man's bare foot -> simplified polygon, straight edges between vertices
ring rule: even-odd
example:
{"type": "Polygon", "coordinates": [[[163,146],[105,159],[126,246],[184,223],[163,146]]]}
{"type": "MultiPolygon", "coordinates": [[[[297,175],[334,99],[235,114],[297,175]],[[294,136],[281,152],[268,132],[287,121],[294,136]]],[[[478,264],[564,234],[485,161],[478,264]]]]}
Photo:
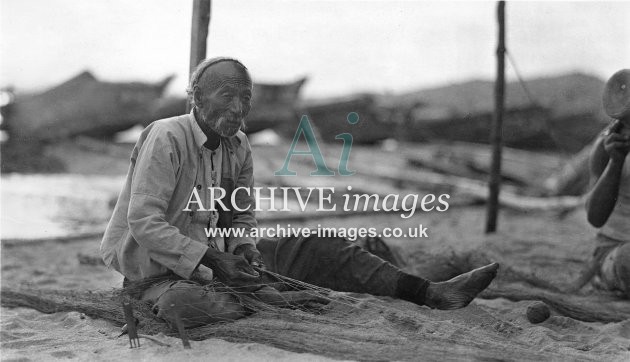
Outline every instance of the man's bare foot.
{"type": "Polygon", "coordinates": [[[458,309],[466,306],[482,291],[487,287],[496,276],[499,265],[498,263],[493,263],[460,275],[447,281],[436,283],[431,283],[427,289],[425,303],[428,307],[444,310],[458,309]]]}

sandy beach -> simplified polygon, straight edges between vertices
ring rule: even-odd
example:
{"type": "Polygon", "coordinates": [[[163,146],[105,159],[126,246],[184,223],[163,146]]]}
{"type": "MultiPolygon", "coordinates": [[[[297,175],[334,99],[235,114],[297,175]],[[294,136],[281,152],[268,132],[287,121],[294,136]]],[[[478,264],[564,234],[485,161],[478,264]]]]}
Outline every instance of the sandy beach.
{"type": "MultiPolygon", "coordinates": [[[[308,354],[291,352],[255,343],[230,343],[217,338],[201,341],[192,341],[192,350],[184,350],[179,339],[163,335],[154,336],[172,347],[164,347],[143,339],[141,349],[129,349],[127,337],[117,338],[121,327],[74,312],[45,314],[24,308],[2,308],[2,342],[3,360],[45,360],[55,358],[72,358],[82,360],[178,360],[182,359],[201,360],[210,355],[219,360],[238,360],[254,358],[265,360],[321,360],[327,358],[374,360],[386,359],[389,352],[394,359],[463,360],[491,359],[522,360],[544,359],[559,360],[625,360],[630,357],[630,321],[611,323],[582,322],[554,312],[546,322],[535,325],[526,320],[525,311],[531,301],[512,302],[505,299],[484,300],[479,298],[468,307],[454,312],[436,311],[405,302],[367,296],[360,297],[375,304],[374,310],[357,309],[357,313],[348,315],[345,321],[353,326],[348,335],[332,326],[312,325],[306,332],[322,329],[312,339],[328,341],[330,349],[314,350],[308,354]],[[340,348],[341,340],[352,341],[363,342],[366,351],[381,350],[371,357],[360,351],[359,345],[340,348]],[[383,306],[384,314],[377,314],[378,306],[383,306]]],[[[551,226],[544,227],[541,217],[521,216],[519,222],[509,222],[517,217],[506,218],[506,231],[491,238],[472,237],[475,220],[483,215],[481,208],[461,208],[452,221],[427,220],[438,237],[430,242],[406,241],[389,241],[410,251],[405,257],[411,269],[421,269],[421,265],[414,265],[414,252],[439,252],[481,247],[495,249],[505,261],[517,268],[532,270],[538,275],[551,277],[556,282],[568,279],[588,255],[587,230],[578,228],[583,214],[578,212],[551,226]],[[533,225],[542,226],[537,235],[523,235],[520,225],[533,225]],[[567,245],[567,229],[572,229],[574,245],[567,245]],[[458,241],[448,244],[443,242],[448,239],[458,241]],[[556,257],[564,253],[563,262],[556,257]]],[[[45,242],[4,246],[2,250],[2,284],[28,286],[42,289],[101,290],[118,287],[121,282],[121,276],[101,265],[91,265],[77,256],[97,256],[99,238],[89,238],[85,240],[45,242]]],[[[270,317],[256,315],[237,322],[256,326],[270,317]]],[[[291,328],[276,330],[277,338],[291,339],[291,328]]],[[[386,216],[372,222],[392,222],[386,216]]],[[[314,348],[305,342],[304,350],[314,348]]]]}
{"type": "MultiPolygon", "coordinates": [[[[541,295],[557,296],[514,280],[514,274],[535,276],[559,287],[575,278],[592,252],[594,230],[586,224],[583,208],[579,207],[567,212],[521,212],[505,209],[500,213],[499,233],[484,235],[485,206],[471,204],[464,195],[453,194],[451,208],[445,213],[425,212],[405,220],[395,213],[373,213],[342,217],[294,219],[290,225],[315,227],[319,224],[333,227],[348,226],[381,228],[388,226],[412,227],[422,224],[428,228],[428,238],[405,239],[385,238],[385,242],[400,253],[408,272],[427,276],[431,258],[445,258],[445,265],[457,260],[457,255],[481,255],[501,263],[502,269],[489,289],[488,299],[478,298],[468,307],[455,311],[439,311],[402,301],[365,295],[354,295],[358,303],[352,306],[330,305],[319,315],[292,310],[258,313],[229,325],[216,327],[213,338],[192,342],[192,350],[184,349],[180,340],[167,332],[152,336],[167,347],[143,338],[141,348],[130,349],[127,336],[119,337],[121,325],[73,311],[44,314],[28,308],[2,308],[2,361],[30,361],[60,359],[91,360],[202,360],[211,357],[218,360],[322,360],[329,359],[356,360],[550,360],[618,361],[630,359],[630,320],[621,317],[612,322],[586,322],[566,315],[566,310],[551,309],[551,317],[539,324],[530,324],[525,315],[526,309],[541,295]],[[511,300],[495,296],[513,286],[532,293],[529,300],[511,300]]],[[[94,213],[79,209],[65,221],[55,217],[61,210],[31,209],[35,220],[48,219],[50,223],[31,228],[20,237],[21,224],[14,223],[3,231],[1,263],[3,288],[39,290],[69,290],[80,293],[91,291],[110,291],[121,286],[122,276],[101,264],[98,252],[100,237],[122,178],[126,158],[118,158],[112,172],[103,171],[100,176],[72,174],[52,175],[3,175],[3,222],[13,215],[16,222],[25,219],[5,210],[4,199],[18,207],[21,194],[38,194],[35,190],[47,184],[37,199],[25,205],[52,204],[63,198],[68,206],[85,199],[94,213]],[[76,180],[92,185],[73,201],[68,189],[81,189],[76,180]]],[[[587,286],[577,295],[562,295],[563,300],[578,303],[602,300],[614,310],[628,311],[627,302],[600,293],[587,286]]],[[[256,156],[257,165],[265,165],[275,151],[263,148],[256,156]]],[[[281,222],[262,212],[259,223],[271,226],[281,222]]],[[[270,173],[261,166],[261,181],[270,173]]]]}
{"type": "Polygon", "coordinates": [[[601,239],[626,242],[628,141],[618,138],[628,130],[629,43],[628,2],[487,2],[285,1],[135,0],[28,2],[3,0],[0,86],[0,362],[85,361],[630,361],[630,304],[628,292],[598,290],[599,272],[610,279],[623,278],[624,248],[602,250],[595,225],[602,226],[601,239]],[[149,302],[139,296],[158,281],[188,276],[205,289],[198,304],[196,286],[179,302],[181,279],[149,302]],[[304,236],[308,228],[318,237],[291,245],[260,242],[261,257],[251,245],[236,245],[251,239],[304,236]],[[261,277],[245,286],[237,260],[213,254],[220,250],[245,256],[261,277]],[[439,310],[392,297],[336,291],[303,282],[326,284],[336,287],[392,295],[438,307],[465,307],[454,310],[439,310]],[[351,241],[399,268],[388,266],[344,242],[351,241]],[[125,334],[136,316],[140,344],[125,334]],[[234,313],[208,312],[199,307],[231,306],[234,313]],[[449,284],[431,285],[404,272],[438,283],[469,273],[449,284]],[[333,239],[339,249],[316,248],[333,239]],[[598,162],[606,174],[594,181],[598,162]],[[126,276],[106,266],[102,255],[126,276]],[[181,321],[202,324],[184,330],[181,321]],[[592,279],[573,289],[585,274],[592,279]]]}

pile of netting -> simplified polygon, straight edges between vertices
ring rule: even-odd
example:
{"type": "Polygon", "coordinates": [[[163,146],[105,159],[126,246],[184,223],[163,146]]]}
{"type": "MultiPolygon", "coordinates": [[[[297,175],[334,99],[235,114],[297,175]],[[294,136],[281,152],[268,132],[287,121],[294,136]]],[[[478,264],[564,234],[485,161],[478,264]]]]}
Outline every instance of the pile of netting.
{"type": "MultiPolygon", "coordinates": [[[[481,308],[473,307],[455,311],[441,312],[391,298],[335,292],[276,274],[267,272],[273,279],[266,285],[255,286],[255,290],[229,287],[217,282],[202,284],[216,296],[223,296],[243,312],[243,319],[230,319],[188,329],[187,336],[194,341],[216,338],[234,342],[263,344],[295,352],[307,352],[339,359],[368,360],[415,360],[419,358],[431,360],[443,359],[446,351],[450,359],[505,359],[507,355],[522,360],[553,359],[554,353],[540,350],[539,342],[533,343],[526,338],[529,332],[513,323],[514,317],[504,319],[481,308]],[[259,292],[269,286],[282,292],[267,294],[259,292]]],[[[119,327],[125,324],[122,302],[132,303],[135,317],[139,319],[138,332],[147,335],[163,334],[178,337],[178,331],[162,319],[157,317],[152,303],[139,300],[137,296],[160,279],[153,279],[127,285],[123,288],[106,291],[70,291],[33,289],[25,286],[15,287],[6,284],[2,286],[1,303],[3,307],[27,307],[46,313],[77,311],[94,318],[106,319],[119,327]]],[[[601,295],[570,295],[541,284],[539,280],[505,267],[503,272],[481,296],[487,298],[504,298],[512,300],[542,300],[556,312],[579,320],[608,322],[623,321],[630,318],[630,308],[628,302],[601,295]]]]}
{"type": "MultiPolygon", "coordinates": [[[[235,342],[256,342],[296,352],[307,352],[345,358],[374,359],[374,352],[365,347],[365,343],[399,348],[407,340],[395,330],[389,331],[383,336],[371,329],[380,327],[383,316],[398,323],[403,320],[404,329],[418,327],[411,317],[398,316],[403,311],[371,296],[336,292],[266,271],[277,279],[268,285],[284,290],[269,298],[263,294],[230,287],[218,282],[209,283],[204,286],[217,295],[229,295],[246,313],[246,318],[225,321],[188,329],[187,333],[190,340],[202,340],[213,337],[235,342]]],[[[106,291],[83,291],[37,290],[24,287],[16,288],[2,287],[2,305],[6,307],[27,307],[46,313],[77,311],[94,318],[105,319],[119,326],[126,324],[122,303],[127,302],[132,305],[135,317],[140,321],[137,327],[139,333],[148,335],[163,334],[178,337],[177,329],[156,316],[151,303],[138,299],[138,295],[151,285],[161,281],[158,277],[138,283],[131,283],[123,288],[106,291]]]]}

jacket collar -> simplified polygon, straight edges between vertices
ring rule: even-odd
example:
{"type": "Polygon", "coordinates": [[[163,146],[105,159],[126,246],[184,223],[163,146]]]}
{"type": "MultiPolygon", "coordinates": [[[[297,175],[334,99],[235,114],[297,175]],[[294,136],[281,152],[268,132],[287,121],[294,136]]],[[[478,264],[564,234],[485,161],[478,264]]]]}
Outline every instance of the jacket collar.
{"type": "MultiPolygon", "coordinates": [[[[201,128],[198,124],[193,109],[189,114],[189,121],[192,131],[194,138],[195,145],[198,149],[204,147],[205,142],[207,141],[207,137],[201,128]]],[[[234,150],[240,146],[241,142],[240,138],[236,135],[231,137],[221,137],[221,143],[227,146],[229,150],[234,150]]]]}

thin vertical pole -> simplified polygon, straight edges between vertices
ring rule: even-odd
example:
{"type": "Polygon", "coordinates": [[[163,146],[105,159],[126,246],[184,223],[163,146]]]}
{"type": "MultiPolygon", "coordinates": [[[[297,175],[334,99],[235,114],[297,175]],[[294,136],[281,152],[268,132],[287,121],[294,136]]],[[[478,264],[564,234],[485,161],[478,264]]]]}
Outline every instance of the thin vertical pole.
{"type": "Polygon", "coordinates": [[[499,197],[501,182],[502,134],[502,130],[505,96],[505,55],[506,51],[505,40],[505,1],[499,1],[497,8],[498,30],[498,44],[496,52],[497,56],[497,78],[495,84],[495,108],[493,118],[491,134],[492,154],[492,162],[489,183],[489,195],[487,207],[486,233],[492,233],[496,231],[499,205],[499,197]]]}
{"type": "MultiPolygon", "coordinates": [[[[193,0],[192,24],[191,31],[191,46],[190,51],[189,78],[197,65],[206,58],[207,42],[211,13],[211,0],[193,0]]],[[[191,106],[189,102],[187,105],[187,112],[190,112],[191,106]]]]}

